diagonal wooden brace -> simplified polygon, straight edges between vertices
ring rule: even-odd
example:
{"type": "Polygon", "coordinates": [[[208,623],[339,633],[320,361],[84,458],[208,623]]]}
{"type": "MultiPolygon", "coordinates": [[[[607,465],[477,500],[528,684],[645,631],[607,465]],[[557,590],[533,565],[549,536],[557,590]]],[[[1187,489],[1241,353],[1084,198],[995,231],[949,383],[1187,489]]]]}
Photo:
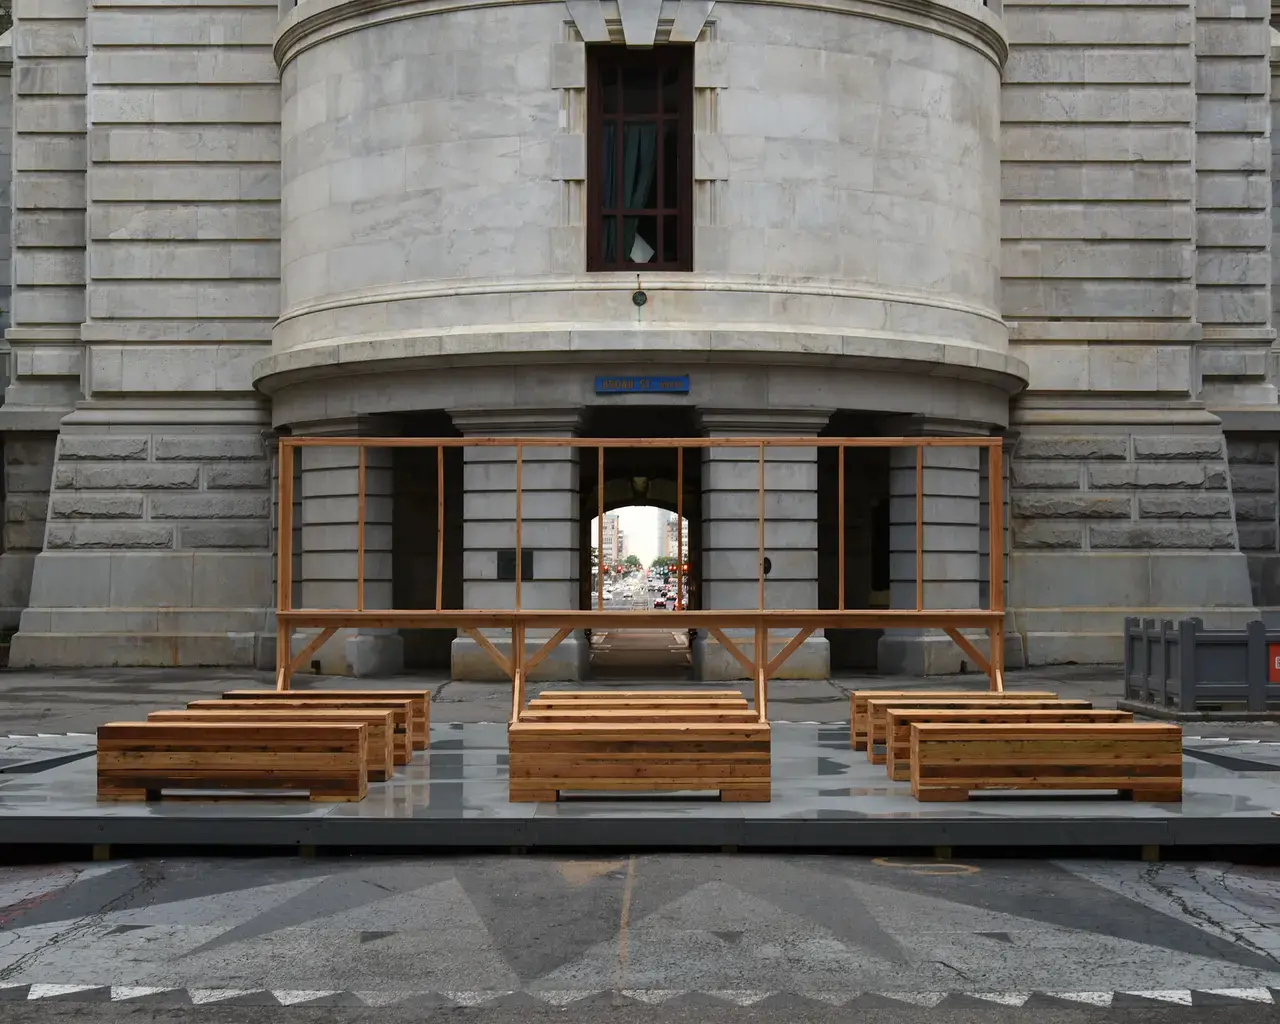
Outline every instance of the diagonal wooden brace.
{"type": "Polygon", "coordinates": [[[944,631],[953,641],[975,664],[983,674],[990,675],[991,671],[990,663],[972,643],[969,639],[965,637],[955,627],[945,627],[944,631]]]}
{"type": "Polygon", "coordinates": [[[573,632],[571,627],[562,628],[527,659],[524,667],[525,677],[532,673],[535,667],[554,651],[556,647],[573,632]]]}
{"type": "Polygon", "coordinates": [[[708,626],[707,631],[746,671],[750,679],[755,680],[757,675],[757,668],[755,663],[745,655],[739,647],[723,633],[719,627],[708,626]]]}
{"type": "Polygon", "coordinates": [[[326,643],[336,634],[338,627],[330,626],[322,629],[297,655],[293,656],[289,663],[289,673],[296,671],[301,666],[326,643]]]}
{"type": "Polygon", "coordinates": [[[816,627],[806,627],[798,632],[767,665],[767,676],[772,678],[789,657],[810,637],[816,627]]]}
{"type": "Polygon", "coordinates": [[[512,660],[503,655],[489,639],[477,627],[464,627],[460,630],[476,642],[479,647],[487,653],[508,678],[513,678],[514,670],[512,660]]]}

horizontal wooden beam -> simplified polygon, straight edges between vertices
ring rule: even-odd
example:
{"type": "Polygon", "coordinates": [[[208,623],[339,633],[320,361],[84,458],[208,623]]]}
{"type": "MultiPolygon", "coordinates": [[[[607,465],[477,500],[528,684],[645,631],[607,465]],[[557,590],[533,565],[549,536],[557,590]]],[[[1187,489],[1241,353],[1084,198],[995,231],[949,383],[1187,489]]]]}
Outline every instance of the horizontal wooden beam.
{"type": "Polygon", "coordinates": [[[297,609],[277,612],[279,621],[295,626],[362,626],[372,628],[405,628],[510,629],[517,621],[532,629],[719,628],[754,628],[761,623],[771,629],[870,628],[985,628],[1004,623],[1004,612],[984,610],[875,610],[795,609],[691,611],[533,610],[448,610],[414,609],[358,611],[354,609],[297,609]]]}
{"type": "Polygon", "coordinates": [[[432,447],[455,448],[479,447],[606,448],[702,449],[707,448],[788,448],[798,447],[843,448],[944,448],[959,447],[992,448],[1003,444],[1003,438],[986,436],[934,437],[819,437],[805,436],[783,437],[683,438],[596,438],[500,437],[432,438],[424,437],[321,437],[298,436],[281,438],[280,443],[286,448],[320,447],[409,448],[432,447]]]}

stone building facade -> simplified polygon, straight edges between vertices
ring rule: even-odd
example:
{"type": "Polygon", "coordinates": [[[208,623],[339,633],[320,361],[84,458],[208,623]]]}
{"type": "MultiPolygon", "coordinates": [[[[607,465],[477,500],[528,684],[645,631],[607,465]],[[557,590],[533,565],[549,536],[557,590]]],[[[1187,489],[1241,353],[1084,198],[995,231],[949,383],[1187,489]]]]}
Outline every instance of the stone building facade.
{"type": "MultiPolygon", "coordinates": [[[[519,436],[1004,435],[1008,454],[1010,657],[1038,663],[1115,660],[1124,614],[1236,621],[1280,607],[1273,276],[1272,27],[1262,0],[990,0],[865,0],[840,6],[803,0],[574,0],[436,5],[417,0],[110,0],[15,0],[8,131],[0,132],[0,217],[13,255],[7,387],[0,416],[6,466],[0,604],[15,666],[268,664],[274,642],[273,437],[292,434],[519,436]],[[689,375],[687,395],[598,395],[598,375],[689,375]]],[[[836,507],[844,500],[849,606],[914,606],[915,465],[907,453],[851,454],[842,497],[828,451],[791,448],[768,462],[769,606],[833,605],[836,507]]],[[[435,454],[382,451],[369,457],[368,607],[424,605],[434,584],[435,454]]],[[[501,556],[512,544],[513,452],[489,447],[447,458],[445,590],[453,607],[501,607],[513,598],[501,556]]],[[[755,462],[721,448],[685,474],[693,584],[701,608],[755,606],[755,462]]],[[[524,467],[528,606],[578,607],[597,467],[571,448],[545,448],[524,467]]],[[[924,467],[927,604],[962,608],[984,602],[987,481],[975,451],[932,450],[924,467]]],[[[306,451],[299,466],[295,590],[303,606],[353,605],[356,466],[352,450],[306,451]]],[[[493,671],[469,639],[370,631],[338,636],[317,655],[324,670],[359,673],[436,663],[465,679],[493,671]]],[[[960,668],[959,651],[928,633],[814,636],[788,666],[798,676],[856,664],[936,673],[960,668]]],[[[619,455],[606,474],[611,507],[639,500],[675,508],[671,467],[619,455]]],[[[571,678],[587,671],[583,640],[571,637],[542,671],[571,678]]],[[[694,658],[704,678],[734,676],[736,665],[700,639],[694,658]]]]}

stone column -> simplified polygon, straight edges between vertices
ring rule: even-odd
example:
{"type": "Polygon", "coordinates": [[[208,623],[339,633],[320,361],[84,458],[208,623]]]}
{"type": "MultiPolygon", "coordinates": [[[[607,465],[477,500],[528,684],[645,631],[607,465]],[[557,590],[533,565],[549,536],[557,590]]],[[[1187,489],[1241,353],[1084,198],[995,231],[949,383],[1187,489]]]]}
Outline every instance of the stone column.
{"type": "MultiPolygon", "coordinates": [[[[976,448],[923,448],[923,534],[924,608],[979,609],[984,589],[980,540],[982,503],[981,470],[983,450],[976,448]]],[[[893,609],[915,609],[917,600],[916,527],[916,449],[900,448],[890,451],[890,602],[893,609]]],[[[886,630],[878,645],[878,666],[884,671],[913,675],[934,675],[960,672],[965,656],[945,634],[934,629],[886,630]]],[[[913,418],[887,423],[886,434],[900,436],[971,436],[989,433],[986,427],[977,424],[913,418]]]]}
{"type": "MultiPolygon", "coordinates": [[[[297,451],[298,473],[300,555],[295,608],[357,608],[359,449],[352,447],[307,447],[297,451]]],[[[393,562],[392,545],[393,474],[391,449],[369,449],[366,453],[364,596],[365,609],[393,608],[392,587],[393,562]]],[[[342,630],[313,656],[323,674],[365,676],[392,674],[403,669],[403,641],[397,630],[360,628],[342,630]]],[[[374,432],[366,421],[355,420],[294,425],[296,435],[367,436],[374,432]]],[[[317,631],[310,629],[296,631],[291,642],[296,654],[317,631]]]]}
{"type": "MultiPolygon", "coordinates": [[[[704,449],[702,473],[702,610],[753,609],[759,606],[759,452],[757,448],[704,449]]],[[[765,554],[771,564],[765,583],[765,607],[776,609],[812,609],[818,607],[817,448],[778,448],[765,451],[765,554]]],[[[826,427],[829,413],[752,411],[706,412],[701,417],[709,437],[813,436],[826,427]]],[[[695,676],[701,680],[731,680],[748,678],[738,661],[700,630],[692,649],[695,676]]],[[[814,633],[784,664],[775,678],[826,678],[829,674],[829,645],[821,630],[814,633]]],[[[749,630],[725,631],[749,657],[754,655],[754,633],[749,630]]],[[[776,654],[792,637],[795,631],[773,630],[770,635],[770,655],[776,654]]]]}
{"type": "MultiPolygon", "coordinates": [[[[522,450],[521,545],[524,561],[532,560],[532,573],[522,572],[520,602],[527,609],[577,609],[579,597],[579,461],[576,449],[532,447],[522,450]]],[[[466,447],[464,453],[463,603],[468,609],[512,609],[515,602],[514,559],[516,536],[516,448],[512,447],[466,447]]],[[[452,413],[455,426],[466,436],[572,437],[578,428],[579,410],[456,411],[452,413]]],[[[580,631],[567,637],[530,675],[532,680],[581,680],[587,673],[590,649],[580,631]]],[[[503,681],[507,678],[472,638],[460,634],[453,643],[451,676],[454,680],[503,681]]],[[[536,651],[555,630],[530,630],[526,638],[527,651],[536,651]]],[[[509,655],[510,641],[506,630],[487,633],[501,652],[509,655]]]]}

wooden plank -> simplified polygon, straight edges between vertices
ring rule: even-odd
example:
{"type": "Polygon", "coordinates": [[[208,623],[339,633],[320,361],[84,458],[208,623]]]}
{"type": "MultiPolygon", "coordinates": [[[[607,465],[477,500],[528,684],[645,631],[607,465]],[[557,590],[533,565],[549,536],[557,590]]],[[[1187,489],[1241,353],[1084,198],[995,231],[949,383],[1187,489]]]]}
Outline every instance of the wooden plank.
{"type": "Polygon", "coordinates": [[[913,723],[911,727],[910,779],[913,795],[921,801],[962,800],[975,790],[1115,790],[1135,800],[1179,802],[1182,790],[1182,734],[1177,725],[1132,723],[913,723]]]}
{"type": "Polygon", "coordinates": [[[754,722],[759,718],[753,709],[645,708],[589,708],[526,709],[521,721],[602,722],[635,722],[674,723],[685,722],[698,723],[718,721],[723,722],[754,722]]]}
{"type": "Polygon", "coordinates": [[[364,722],[263,722],[235,723],[198,720],[106,723],[98,729],[97,791],[100,800],[157,800],[172,790],[257,790],[305,792],[312,801],[357,801],[367,794],[369,726],[364,722]]]}
{"type": "Polygon", "coordinates": [[[248,699],[208,699],[189,702],[186,709],[192,711],[215,710],[263,711],[276,710],[304,711],[321,707],[339,710],[388,710],[393,715],[393,762],[398,765],[409,763],[412,757],[411,703],[409,699],[386,698],[372,699],[289,700],[287,691],[282,697],[270,700],[248,699]]]}
{"type": "Polygon", "coordinates": [[[1009,724],[1014,723],[1037,724],[1046,723],[1131,722],[1134,716],[1130,712],[1084,708],[1047,708],[1036,706],[1038,702],[1018,702],[1020,707],[955,709],[951,708],[913,708],[891,707],[886,710],[886,766],[889,777],[896,781],[910,781],[910,726],[919,723],[1009,724]]]}
{"type": "Polygon", "coordinates": [[[709,690],[703,691],[688,689],[690,690],[647,690],[625,691],[599,690],[575,690],[569,691],[545,690],[535,700],[554,700],[558,701],[607,699],[612,700],[652,699],[661,700],[667,699],[692,700],[716,699],[723,700],[729,699],[746,701],[746,697],[738,690],[709,690]]]}
{"type": "Polygon", "coordinates": [[[419,689],[382,689],[372,690],[350,689],[298,690],[280,691],[261,689],[229,690],[222,695],[227,700],[256,700],[279,699],[294,701],[314,701],[375,700],[390,699],[411,701],[410,730],[412,750],[426,750],[429,742],[431,692],[419,689]]]}
{"type": "Polygon", "coordinates": [[[745,698],[729,699],[673,699],[669,698],[653,700],[602,698],[583,700],[562,701],[553,699],[535,698],[528,705],[529,710],[546,710],[583,708],[604,709],[608,708],[629,709],[655,708],[678,709],[716,708],[732,710],[750,709],[745,698]]]}
{"type": "Polygon", "coordinates": [[[370,781],[385,781],[393,775],[397,749],[394,714],[391,710],[372,709],[292,708],[239,709],[218,707],[206,709],[166,710],[153,712],[148,715],[148,721],[215,721],[238,722],[365,722],[369,728],[367,759],[368,777],[370,781]]]}
{"type": "MultiPolygon", "coordinates": [[[[917,699],[901,697],[883,698],[872,698],[867,700],[867,758],[874,764],[885,764],[885,753],[883,748],[887,740],[887,722],[885,714],[888,707],[915,708],[941,708],[952,707],[963,710],[988,707],[997,708],[1007,706],[1010,702],[1004,695],[988,693],[984,696],[959,698],[923,698],[917,699]]],[[[1019,706],[1028,706],[1048,708],[1073,708],[1088,709],[1092,707],[1091,702],[1082,700],[1064,700],[1052,696],[1041,698],[1021,698],[1014,702],[1019,706]]]]}
{"type": "MultiPolygon", "coordinates": [[[[910,691],[872,690],[854,691],[850,693],[851,747],[856,750],[865,750],[867,733],[866,702],[870,699],[890,697],[926,698],[939,697],[970,698],[977,699],[994,696],[988,691],[968,690],[954,688],[945,690],[922,690],[910,691]]],[[[998,696],[1011,700],[1032,699],[1051,699],[1057,697],[1057,693],[1046,691],[1004,692],[998,696]]]]}

